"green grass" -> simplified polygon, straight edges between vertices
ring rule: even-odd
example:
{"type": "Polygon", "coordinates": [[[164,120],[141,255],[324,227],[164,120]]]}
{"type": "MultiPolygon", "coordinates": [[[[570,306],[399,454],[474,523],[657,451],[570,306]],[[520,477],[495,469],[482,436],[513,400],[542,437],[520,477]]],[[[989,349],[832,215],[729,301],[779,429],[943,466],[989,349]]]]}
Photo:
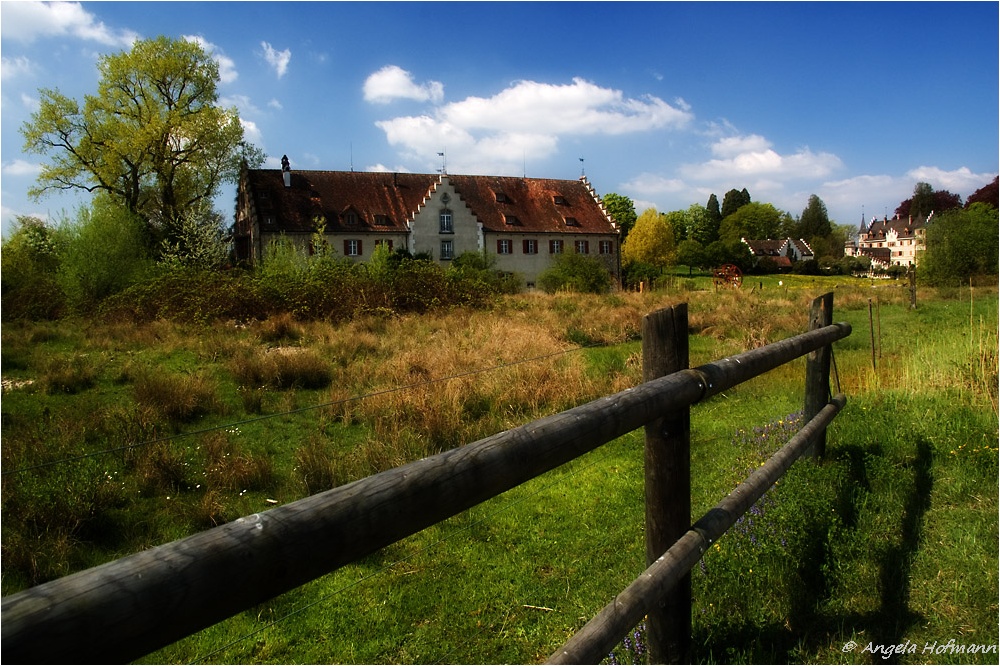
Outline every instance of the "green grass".
{"type": "MultiPolygon", "coordinates": [[[[838,378],[849,404],[829,429],[826,460],[800,462],[765,496],[752,519],[732,529],[694,572],[693,661],[700,663],[871,663],[865,645],[919,643],[917,655],[899,655],[899,663],[996,663],[993,655],[920,655],[926,642],[997,643],[997,290],[921,293],[918,310],[910,311],[904,290],[882,283],[786,276],[765,281],[745,325],[777,338],[804,327],[807,300],[827,289],[835,290],[835,321],[850,320],[855,333],[834,346],[838,378]],[[874,370],[871,363],[868,299],[872,298],[881,331],[874,370]],[[843,652],[850,639],[860,647],[843,652]]],[[[71,322],[3,327],[3,379],[36,380],[50,358],[86,359],[93,383],[74,393],[48,392],[38,384],[3,393],[3,589],[7,595],[36,579],[49,579],[269,507],[319,489],[303,478],[304,465],[321,486],[357,478],[389,460],[363,406],[284,413],[383,386],[373,375],[379,364],[391,364],[397,322],[380,322],[344,338],[287,320],[247,330],[152,325],[129,335],[71,322]],[[134,384],[149,367],[211,383],[212,409],[180,427],[184,431],[229,424],[224,430],[174,439],[159,454],[115,454],[16,475],[9,470],[174,432],[175,427],[137,400],[134,384]],[[278,344],[307,347],[329,362],[333,383],[329,389],[264,387],[259,413],[245,408],[234,364],[243,354],[278,344]]],[[[544,660],[643,570],[642,435],[638,432],[327,576],[200,632],[142,660],[151,663],[524,663],[544,660]]],[[[711,507],[782,442],[753,431],[770,423],[776,432],[801,408],[804,362],[797,361],[692,408],[693,517],[711,507]]],[[[651,309],[689,297],[691,317],[705,332],[690,339],[692,366],[740,350],[728,296],[705,291],[605,298],[602,307],[651,309]]],[[[574,401],[587,400],[587,390],[638,379],[641,365],[631,323],[621,344],[584,350],[548,361],[554,373],[581,362],[580,382],[606,382],[583,388],[574,401]]],[[[463,396],[462,413],[493,424],[503,407],[488,372],[457,387],[437,383],[434,393],[463,396]]],[[[566,317],[575,318],[569,338],[601,339],[578,322],[588,306],[561,295],[550,300],[558,336],[566,339],[566,317]]],[[[406,335],[440,346],[449,325],[429,321],[406,335]]],[[[502,330],[524,309],[530,318],[544,318],[530,298],[514,297],[502,330]]],[[[427,442],[407,425],[404,456],[420,457],[427,442]]],[[[436,371],[428,352],[400,365],[414,372],[436,371]]],[[[538,404],[541,413],[564,407],[555,399],[538,404]]],[[[496,382],[512,390],[511,370],[496,382]]],[[[407,392],[403,405],[427,399],[407,392]]],[[[529,385],[545,373],[524,375],[529,385]]],[[[517,406],[516,419],[531,417],[517,406]]]]}

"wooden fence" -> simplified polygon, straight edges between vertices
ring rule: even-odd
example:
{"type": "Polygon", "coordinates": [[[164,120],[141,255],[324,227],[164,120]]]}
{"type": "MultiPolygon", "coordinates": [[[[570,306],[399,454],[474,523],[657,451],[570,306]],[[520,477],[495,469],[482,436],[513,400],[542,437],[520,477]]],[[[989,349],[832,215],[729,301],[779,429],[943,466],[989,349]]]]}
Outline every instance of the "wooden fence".
{"type": "MultiPolygon", "coordinates": [[[[680,661],[690,627],[690,591],[676,595],[677,584],[697,561],[706,544],[717,537],[752,505],[750,490],[737,490],[691,528],[689,518],[688,410],[691,405],[807,354],[805,415],[810,423],[782,451],[797,443],[779,462],[765,467],[778,476],[807,447],[821,455],[824,426],[843,403],[842,395],[828,405],[830,344],[851,334],[849,323],[832,324],[832,293],[813,302],[809,332],[692,369],[687,368],[687,305],[648,315],[643,322],[644,352],[648,359],[665,349],[660,359],[644,362],[644,384],[463,446],[5,597],[0,612],[3,661],[11,663],[129,662],[341,567],[500,494],[640,427],[647,426],[647,523],[658,537],[646,550],[652,567],[552,658],[557,661],[596,662],[645,614],[655,618],[667,607],[663,622],[654,619],[650,638],[659,656],[680,661]],[[686,495],[678,510],[673,495],[686,495]]],[[[771,484],[769,476],[754,482],[761,493],[771,484]]]]}

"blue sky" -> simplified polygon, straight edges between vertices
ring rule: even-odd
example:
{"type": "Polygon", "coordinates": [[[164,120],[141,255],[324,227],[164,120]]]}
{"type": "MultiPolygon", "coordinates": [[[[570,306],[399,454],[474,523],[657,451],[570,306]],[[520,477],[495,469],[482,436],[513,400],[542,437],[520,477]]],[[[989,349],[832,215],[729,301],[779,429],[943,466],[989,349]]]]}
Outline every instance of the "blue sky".
{"type": "MultiPolygon", "coordinates": [[[[74,209],[81,198],[51,196],[34,202],[25,195],[45,157],[23,153],[20,127],[37,107],[39,88],[50,87],[78,100],[97,90],[97,57],[128,48],[134,39],[164,35],[198,40],[221,64],[220,102],[238,109],[250,139],[265,150],[271,167],[286,153],[295,169],[437,171],[445,151],[448,172],[573,179],[584,171],[599,193],[617,192],[635,200],[638,213],[650,206],[669,211],[706,203],[710,194],[746,187],[753,198],[799,216],[812,193],[821,196],[835,222],[857,226],[863,216],[890,214],[921,180],[966,198],[999,172],[998,3],[683,3],[559,2],[555,3],[137,2],[61,3],[1,2],[0,11],[2,70],[0,129],[0,204],[5,235],[15,214],[35,214],[51,218],[74,209]]],[[[233,188],[218,199],[217,207],[232,219],[233,188]]]]}

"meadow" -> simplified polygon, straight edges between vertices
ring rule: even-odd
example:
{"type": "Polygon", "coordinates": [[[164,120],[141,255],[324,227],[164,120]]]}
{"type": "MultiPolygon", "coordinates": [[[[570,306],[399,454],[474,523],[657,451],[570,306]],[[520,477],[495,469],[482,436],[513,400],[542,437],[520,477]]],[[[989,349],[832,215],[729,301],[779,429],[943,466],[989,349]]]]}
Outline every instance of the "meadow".
{"type": "MultiPolygon", "coordinates": [[[[885,661],[874,647],[913,643],[916,652],[893,655],[893,663],[996,663],[996,654],[925,653],[927,644],[998,644],[997,287],[920,291],[916,310],[899,282],[768,275],[735,291],[716,292],[706,277],[678,277],[652,292],[594,296],[532,293],[506,296],[486,308],[453,308],[417,315],[382,312],[334,324],[279,315],[260,321],[122,323],[82,320],[4,324],[2,332],[2,587],[3,595],[429,455],[635,385],[641,378],[640,317],[676,302],[688,302],[692,366],[805,331],[810,300],[833,290],[835,321],[850,321],[854,334],[834,345],[835,380],[849,401],[829,430],[824,461],[801,460],[707,555],[694,572],[693,663],[866,663],[885,661]]],[[[146,657],[148,663],[526,663],[544,660],[644,569],[641,430],[378,553],[146,657]]],[[[710,508],[791,435],[801,409],[804,362],[792,363],[692,408],[693,518],[710,508]]],[[[642,663],[642,627],[607,660],[642,663]]]]}

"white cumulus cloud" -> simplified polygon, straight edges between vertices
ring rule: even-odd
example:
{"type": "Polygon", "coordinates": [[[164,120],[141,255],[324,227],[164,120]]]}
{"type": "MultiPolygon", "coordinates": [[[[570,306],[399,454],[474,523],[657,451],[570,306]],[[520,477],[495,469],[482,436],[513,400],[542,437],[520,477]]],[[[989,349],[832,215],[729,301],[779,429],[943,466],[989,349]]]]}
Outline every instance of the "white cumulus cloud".
{"type": "Polygon", "coordinates": [[[961,167],[950,172],[933,166],[921,166],[907,172],[906,176],[913,180],[914,185],[918,182],[925,182],[931,185],[937,190],[944,189],[961,196],[963,200],[978,189],[992,181],[997,172],[976,174],[966,167],[961,167]]]}
{"type": "Polygon", "coordinates": [[[33,163],[20,159],[16,159],[2,165],[0,171],[3,175],[12,176],[37,176],[41,171],[42,165],[33,163]]]}
{"type": "Polygon", "coordinates": [[[681,171],[685,177],[701,181],[733,181],[746,182],[753,178],[785,179],[825,178],[843,166],[841,161],[836,155],[825,152],[814,153],[807,146],[794,153],[783,155],[774,150],[768,140],[758,135],[724,137],[711,146],[712,154],[717,157],[698,164],[683,165],[681,171]]]}
{"type": "Polygon", "coordinates": [[[113,29],[100,22],[78,2],[3,2],[3,20],[0,26],[0,35],[4,40],[9,39],[21,42],[30,43],[41,37],[61,37],[70,36],[89,41],[95,41],[104,45],[120,47],[129,47],[140,37],[136,32],[126,29],[113,29]]]}
{"type": "Polygon", "coordinates": [[[283,77],[287,70],[291,57],[291,52],[288,48],[282,51],[278,51],[271,46],[268,42],[262,40],[261,45],[263,51],[263,55],[265,59],[274,69],[279,79],[283,77]]]}
{"type": "Polygon", "coordinates": [[[621,91],[602,87],[581,78],[574,78],[572,84],[552,84],[521,80],[490,98],[473,97],[441,107],[440,116],[445,120],[467,128],[514,132],[540,132],[558,134],[602,134],[615,135],[668,127],[682,127],[690,120],[691,114],[687,111],[673,107],[659,98],[647,95],[639,99],[625,98],[621,91]]]}
{"type": "Polygon", "coordinates": [[[368,77],[363,86],[363,94],[366,101],[373,103],[386,104],[398,99],[408,99],[418,101],[429,101],[437,104],[443,99],[444,89],[442,82],[430,81],[420,84],[415,82],[411,73],[395,65],[389,65],[382,68],[368,77]]]}
{"type": "MultiPolygon", "coordinates": [[[[668,128],[677,129],[685,127],[693,117],[689,110],[675,107],[654,96],[628,98],[619,90],[599,86],[580,78],[574,78],[570,84],[552,84],[529,81],[518,81],[491,97],[471,97],[435,108],[433,112],[418,116],[397,117],[375,123],[385,133],[390,144],[399,148],[405,157],[419,160],[430,168],[437,152],[446,149],[449,154],[449,168],[455,172],[512,174],[523,172],[524,164],[554,156],[562,137],[586,135],[620,135],[668,128]]],[[[366,84],[366,100],[388,94],[366,84]]]]}
{"type": "Polygon", "coordinates": [[[251,143],[258,145],[262,145],[262,134],[258,126],[253,121],[247,120],[241,117],[240,122],[244,131],[244,138],[251,143]]]}
{"type": "Polygon", "coordinates": [[[0,58],[0,79],[5,80],[21,75],[30,74],[33,70],[33,65],[29,59],[22,56],[11,58],[4,57],[0,58]]]}
{"type": "Polygon", "coordinates": [[[238,78],[238,73],[234,61],[229,57],[224,54],[220,47],[206,40],[202,37],[197,35],[186,35],[182,38],[187,41],[196,43],[218,63],[220,81],[225,84],[231,83],[238,78]]]}

